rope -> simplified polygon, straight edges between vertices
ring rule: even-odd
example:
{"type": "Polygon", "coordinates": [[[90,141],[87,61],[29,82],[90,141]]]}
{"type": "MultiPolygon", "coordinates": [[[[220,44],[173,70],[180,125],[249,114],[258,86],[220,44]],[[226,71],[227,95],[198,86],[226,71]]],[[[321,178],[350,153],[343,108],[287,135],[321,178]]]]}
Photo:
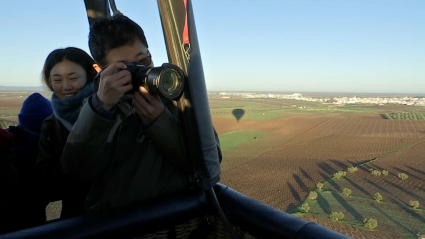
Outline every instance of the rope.
{"type": "Polygon", "coordinates": [[[115,2],[115,0],[109,0],[110,5],[113,12],[113,16],[123,15],[117,8],[115,2]]]}
{"type": "Polygon", "coordinates": [[[232,239],[238,239],[237,235],[232,226],[230,223],[222,210],[221,206],[220,206],[215,194],[214,190],[211,188],[205,192],[207,196],[210,200],[217,212],[219,217],[224,224],[229,234],[232,239]]]}

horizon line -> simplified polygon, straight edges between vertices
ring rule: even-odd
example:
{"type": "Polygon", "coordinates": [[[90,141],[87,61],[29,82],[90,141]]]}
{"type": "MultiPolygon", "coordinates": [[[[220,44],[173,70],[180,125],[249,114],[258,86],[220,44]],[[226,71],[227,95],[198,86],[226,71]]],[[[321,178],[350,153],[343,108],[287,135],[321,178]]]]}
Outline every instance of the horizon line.
{"type": "MultiPolygon", "coordinates": [[[[291,90],[287,90],[283,91],[273,90],[268,91],[266,90],[207,90],[207,92],[215,92],[236,93],[330,93],[334,94],[338,93],[349,94],[407,94],[412,95],[416,94],[421,95],[425,95],[425,93],[399,92],[368,92],[346,91],[319,91],[291,90]]],[[[50,89],[46,88],[46,86],[10,86],[0,85],[0,89],[3,88],[18,88],[22,89],[29,88],[33,89],[34,88],[42,89],[46,91],[50,91],[50,89]]]]}

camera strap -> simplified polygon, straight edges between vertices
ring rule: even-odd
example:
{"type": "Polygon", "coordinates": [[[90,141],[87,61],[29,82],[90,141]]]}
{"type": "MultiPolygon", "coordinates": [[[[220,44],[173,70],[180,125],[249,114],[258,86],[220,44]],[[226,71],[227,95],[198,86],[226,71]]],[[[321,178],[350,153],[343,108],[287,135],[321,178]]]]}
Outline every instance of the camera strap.
{"type": "Polygon", "coordinates": [[[185,23],[183,33],[183,43],[185,47],[185,48],[190,46],[189,33],[188,27],[187,6],[187,0],[184,0],[185,10],[185,23]]]}
{"type": "Polygon", "coordinates": [[[188,22],[188,18],[187,13],[188,15],[187,4],[187,0],[182,0],[184,1],[185,9],[185,22],[183,32],[183,49],[186,57],[189,62],[190,60],[190,42],[189,35],[188,22]]]}

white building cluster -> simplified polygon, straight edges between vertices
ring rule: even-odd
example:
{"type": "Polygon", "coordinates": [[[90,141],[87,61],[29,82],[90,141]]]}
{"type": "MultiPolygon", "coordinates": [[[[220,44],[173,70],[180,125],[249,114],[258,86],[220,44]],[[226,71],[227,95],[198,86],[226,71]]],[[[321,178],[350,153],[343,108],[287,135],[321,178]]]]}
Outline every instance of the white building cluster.
{"type": "Polygon", "coordinates": [[[300,93],[287,94],[255,93],[226,92],[219,92],[220,98],[256,98],[263,99],[267,98],[282,99],[290,99],[306,101],[312,101],[339,105],[354,104],[376,104],[380,105],[389,104],[414,105],[421,106],[425,106],[425,98],[402,96],[404,97],[356,97],[358,96],[350,97],[332,97],[334,98],[326,97],[308,97],[304,96],[300,93]]]}
{"type": "Polygon", "coordinates": [[[389,104],[413,105],[425,106],[425,98],[406,97],[359,97],[353,96],[355,97],[347,97],[333,98],[334,102],[334,104],[376,104],[380,105],[389,104]]]}

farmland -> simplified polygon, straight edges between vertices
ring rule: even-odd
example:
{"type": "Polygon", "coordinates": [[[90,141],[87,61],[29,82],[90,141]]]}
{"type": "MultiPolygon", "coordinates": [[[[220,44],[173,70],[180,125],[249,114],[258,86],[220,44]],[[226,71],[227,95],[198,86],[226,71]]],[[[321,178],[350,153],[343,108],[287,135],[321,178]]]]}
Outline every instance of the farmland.
{"type": "Polygon", "coordinates": [[[386,114],[384,115],[388,118],[386,119],[397,120],[425,120],[425,116],[424,113],[418,112],[398,112],[396,113],[392,113],[386,114]]]}
{"type": "Polygon", "coordinates": [[[290,102],[262,99],[210,99],[213,122],[223,146],[223,157],[221,182],[253,198],[306,219],[317,222],[355,238],[417,238],[416,234],[422,232],[425,221],[425,182],[425,160],[422,156],[425,152],[425,121],[404,119],[392,120],[382,116],[390,113],[405,112],[416,113],[421,107],[392,105],[386,106],[333,106],[317,104],[317,102],[290,102]],[[247,143],[236,143],[229,139],[229,132],[251,132],[241,140],[247,143]],[[345,170],[356,165],[359,170],[340,179],[334,179],[333,175],[339,170],[345,170]],[[362,226],[364,218],[377,218],[379,227],[370,231],[362,226]],[[344,219],[337,222],[328,217],[333,210],[345,213],[344,219]],[[231,113],[234,108],[242,109],[245,113],[238,121],[231,113]],[[389,171],[388,175],[375,176],[371,174],[370,169],[389,171]],[[307,201],[312,209],[307,213],[300,211],[300,206],[307,201]],[[310,191],[318,191],[318,200],[307,199],[310,191]],[[419,209],[414,209],[408,204],[412,200],[419,201],[419,209]],[[373,195],[378,192],[384,197],[379,203],[374,200],[373,195]],[[352,192],[349,198],[342,194],[343,188],[349,188],[352,192]],[[409,175],[409,179],[403,180],[398,177],[399,172],[409,175]],[[321,181],[324,185],[323,190],[318,190],[315,185],[321,181]],[[227,149],[229,142],[235,146],[227,149]]]}
{"type": "MultiPolygon", "coordinates": [[[[317,222],[355,238],[417,238],[417,233],[425,233],[425,160],[425,121],[420,118],[425,112],[425,108],[416,106],[394,105],[336,105],[294,100],[272,99],[223,99],[211,97],[209,102],[214,126],[219,136],[223,154],[221,182],[244,194],[282,210],[308,220],[317,222]],[[378,227],[372,230],[365,229],[363,221],[366,217],[378,220],[378,227]],[[342,212],[344,216],[343,220],[335,221],[330,219],[331,212],[342,212]],[[346,176],[338,179],[333,176],[338,171],[346,171],[346,176]],[[310,209],[307,213],[302,211],[300,206],[308,202],[310,209]],[[312,191],[317,192],[317,200],[309,199],[308,195],[312,191]],[[415,208],[409,205],[411,200],[419,202],[419,206],[415,208]],[[342,193],[345,188],[350,189],[352,195],[347,196],[342,193]],[[379,203],[374,197],[377,192],[383,197],[379,203]],[[371,171],[388,172],[388,174],[373,175],[371,171]],[[352,173],[348,172],[348,168],[356,166],[358,170],[352,173]],[[407,179],[400,179],[399,173],[408,175],[407,179]],[[318,183],[324,184],[322,189],[317,188],[318,183]]],[[[17,115],[24,99],[31,92],[0,92],[0,118],[17,122],[17,115]]],[[[57,216],[54,205],[50,205],[53,218],[57,216]]],[[[50,92],[42,92],[49,99],[50,92]]]]}
{"type": "MultiPolygon", "coordinates": [[[[0,91],[0,119],[18,122],[18,115],[22,106],[23,102],[29,95],[33,93],[34,92],[26,91],[0,91]]],[[[42,92],[38,92],[48,99],[52,98],[51,97],[51,93],[48,91],[44,91],[42,92]]]]}

